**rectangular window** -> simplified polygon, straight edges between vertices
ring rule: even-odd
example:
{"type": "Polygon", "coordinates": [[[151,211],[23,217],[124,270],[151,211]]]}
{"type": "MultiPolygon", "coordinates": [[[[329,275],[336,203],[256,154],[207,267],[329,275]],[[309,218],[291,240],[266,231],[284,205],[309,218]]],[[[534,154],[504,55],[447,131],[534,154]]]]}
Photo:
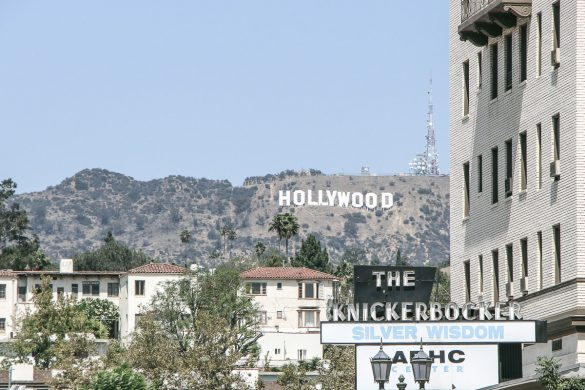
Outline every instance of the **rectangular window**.
{"type": "Polygon", "coordinates": [[[542,140],[541,123],[537,124],[537,138],[536,155],[537,183],[538,189],[542,189],[542,140]]]}
{"type": "Polygon", "coordinates": [[[527,45],[528,47],[527,40],[528,40],[527,25],[522,25],[519,29],[519,46],[520,68],[520,82],[526,81],[527,77],[527,45]]]}
{"type": "Polygon", "coordinates": [[[0,333],[5,333],[6,331],[6,319],[4,318],[0,318],[0,333]]]}
{"type": "Polygon", "coordinates": [[[481,154],[477,158],[477,175],[478,193],[481,193],[483,190],[483,159],[481,154]]]}
{"type": "Polygon", "coordinates": [[[277,285],[277,290],[282,290],[282,282],[278,282],[277,285]]]}
{"type": "Polygon", "coordinates": [[[553,228],[554,250],[554,272],[555,284],[561,283],[561,238],[560,225],[554,225],[553,228]]]}
{"type": "Polygon", "coordinates": [[[560,116],[559,114],[552,116],[553,132],[553,157],[554,161],[560,160],[560,116]]]}
{"type": "Polygon", "coordinates": [[[82,292],[83,296],[99,296],[99,289],[100,285],[99,281],[86,281],[82,282],[82,292]]]}
{"type": "Polygon", "coordinates": [[[483,256],[481,255],[478,256],[479,281],[479,288],[480,294],[484,295],[483,294],[484,288],[484,275],[483,260],[483,256]]]}
{"type": "Polygon", "coordinates": [[[491,171],[492,179],[492,204],[497,204],[499,199],[498,196],[498,147],[491,149],[492,159],[492,173],[491,171]]]}
{"type": "Polygon", "coordinates": [[[57,295],[63,295],[64,293],[64,287],[58,287],[57,290],[57,295]]]}
{"type": "Polygon", "coordinates": [[[317,310],[303,310],[299,311],[299,327],[316,327],[320,326],[319,322],[320,312],[317,310]]]}
{"type": "Polygon", "coordinates": [[[138,296],[144,296],[145,294],[145,280],[135,280],[135,295],[138,296]]]}
{"type": "Polygon", "coordinates": [[[464,217],[469,217],[470,205],[470,192],[469,185],[470,179],[469,164],[468,162],[464,164],[463,163],[464,185],[463,194],[464,198],[463,207],[464,213],[464,217]]]}
{"type": "Polygon", "coordinates": [[[543,256],[542,247],[543,249],[542,242],[542,232],[540,231],[538,232],[537,233],[537,261],[539,273],[539,289],[540,291],[543,287],[543,256]]]}
{"type": "Polygon", "coordinates": [[[259,324],[263,325],[267,324],[267,312],[265,311],[259,311],[258,314],[258,320],[259,324]]]}
{"type": "Polygon", "coordinates": [[[301,282],[303,283],[298,283],[298,298],[305,299],[318,299],[319,297],[318,293],[319,287],[319,283],[315,282],[301,282]]]}
{"type": "Polygon", "coordinates": [[[247,286],[247,293],[253,295],[267,295],[266,290],[267,283],[254,282],[252,283],[248,283],[247,286]]]}
{"type": "Polygon", "coordinates": [[[469,260],[464,262],[464,266],[465,286],[465,298],[466,302],[470,302],[471,300],[471,279],[470,264],[469,260]]]}
{"type": "Polygon", "coordinates": [[[505,36],[505,74],[506,80],[505,87],[506,91],[511,89],[513,80],[512,75],[512,34],[505,36]]]}
{"type": "Polygon", "coordinates": [[[504,185],[505,187],[505,193],[506,197],[512,196],[513,192],[513,155],[512,140],[508,140],[505,142],[506,156],[506,177],[504,185]]]}
{"type": "Polygon", "coordinates": [[[494,250],[493,252],[492,250],[492,260],[493,274],[492,278],[493,284],[493,301],[498,303],[499,299],[499,257],[498,250],[494,250]]]}
{"type": "Polygon", "coordinates": [[[506,245],[507,268],[508,278],[508,282],[510,283],[514,281],[514,275],[513,270],[514,272],[513,255],[513,245],[511,244],[507,244],[509,245],[506,245]]]}
{"type": "Polygon", "coordinates": [[[75,298],[77,298],[78,294],[78,284],[73,284],[71,285],[72,289],[71,287],[72,296],[75,298]]]}
{"type": "Polygon", "coordinates": [[[0,299],[6,299],[6,284],[0,284],[0,299]]]}
{"type": "Polygon", "coordinates": [[[491,88],[491,99],[497,98],[498,94],[498,49],[497,44],[490,45],[491,55],[491,72],[490,76],[491,88]]]}
{"type": "Polygon", "coordinates": [[[528,133],[524,132],[519,134],[520,152],[520,191],[526,191],[527,187],[527,134],[528,133]]]}
{"type": "Polygon", "coordinates": [[[528,240],[529,239],[525,238],[520,240],[521,247],[522,267],[522,276],[523,278],[528,276],[529,271],[528,266],[528,240]]]}
{"type": "Polygon", "coordinates": [[[26,302],[26,298],[27,288],[26,286],[18,286],[18,302],[26,302]]]}
{"type": "Polygon", "coordinates": [[[119,296],[119,283],[108,283],[108,296],[111,297],[115,297],[119,296]]]}
{"type": "Polygon", "coordinates": [[[558,351],[562,350],[562,338],[560,338],[558,339],[552,340],[551,347],[552,351],[558,351]]]}
{"type": "Polygon", "coordinates": [[[277,319],[283,319],[283,312],[281,311],[277,311],[277,319]]]}
{"type": "Polygon", "coordinates": [[[281,349],[279,348],[275,348],[274,353],[276,355],[280,355],[281,353],[281,349]]]}
{"type": "Polygon", "coordinates": [[[540,77],[542,73],[542,13],[537,13],[537,25],[536,48],[536,77],[540,77]]]}
{"type": "Polygon", "coordinates": [[[553,49],[557,49],[560,48],[560,2],[561,1],[557,2],[552,5],[553,15],[553,49]]]}
{"type": "Polygon", "coordinates": [[[465,61],[463,64],[463,116],[467,116],[469,113],[469,101],[470,95],[469,88],[469,61],[465,61]]]}
{"type": "Polygon", "coordinates": [[[478,84],[478,88],[481,89],[482,87],[483,72],[482,63],[482,53],[481,51],[477,53],[478,66],[477,70],[478,84]]]}
{"type": "Polygon", "coordinates": [[[298,360],[306,360],[307,358],[307,350],[305,349],[299,349],[298,352],[298,360]]]}

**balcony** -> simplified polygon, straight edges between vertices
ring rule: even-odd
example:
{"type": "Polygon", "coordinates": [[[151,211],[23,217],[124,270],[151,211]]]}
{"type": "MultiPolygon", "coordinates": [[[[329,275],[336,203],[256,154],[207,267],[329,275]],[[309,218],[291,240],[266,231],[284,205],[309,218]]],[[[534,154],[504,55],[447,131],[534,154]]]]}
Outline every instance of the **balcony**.
{"type": "Polygon", "coordinates": [[[495,38],[502,35],[504,29],[515,27],[519,18],[528,18],[531,14],[532,0],[461,0],[461,23],[458,30],[461,40],[470,42],[477,46],[485,46],[488,42],[489,37],[495,38]]]}

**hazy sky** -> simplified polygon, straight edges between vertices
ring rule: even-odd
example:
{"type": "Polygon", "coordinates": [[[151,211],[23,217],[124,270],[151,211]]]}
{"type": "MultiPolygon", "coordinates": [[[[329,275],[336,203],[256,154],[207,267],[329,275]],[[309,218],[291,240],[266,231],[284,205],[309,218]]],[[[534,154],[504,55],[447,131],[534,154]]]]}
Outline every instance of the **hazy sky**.
{"type": "Polygon", "coordinates": [[[246,176],[274,173],[286,169],[317,168],[329,173],[358,171],[362,165],[369,165],[372,171],[383,173],[406,172],[410,158],[423,150],[425,141],[428,79],[432,72],[441,171],[448,172],[448,93],[447,89],[448,29],[448,5],[447,1],[341,0],[183,0],[107,0],[61,1],[4,0],[0,4],[0,178],[12,177],[19,185],[19,192],[42,190],[85,168],[104,168],[145,180],[174,174],[229,180],[239,186],[246,176]]]}

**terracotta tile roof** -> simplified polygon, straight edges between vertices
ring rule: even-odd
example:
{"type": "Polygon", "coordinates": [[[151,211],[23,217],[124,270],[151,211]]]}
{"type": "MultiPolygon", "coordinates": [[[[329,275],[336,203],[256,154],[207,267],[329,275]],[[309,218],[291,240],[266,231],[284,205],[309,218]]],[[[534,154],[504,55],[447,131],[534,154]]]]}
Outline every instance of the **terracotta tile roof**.
{"type": "Polygon", "coordinates": [[[9,269],[0,269],[0,277],[12,277],[16,276],[15,272],[13,270],[9,269]]]}
{"type": "Polygon", "coordinates": [[[186,273],[187,269],[183,267],[168,263],[151,263],[129,270],[128,273],[131,274],[181,274],[186,273]]]}
{"type": "Polygon", "coordinates": [[[335,276],[322,272],[302,267],[257,267],[241,273],[240,276],[245,279],[282,279],[305,280],[333,280],[338,278],[335,276]]]}
{"type": "Polygon", "coordinates": [[[125,273],[121,271],[81,271],[65,272],[61,272],[57,270],[42,270],[40,271],[14,271],[14,273],[21,275],[96,275],[115,276],[119,276],[125,273]]]}

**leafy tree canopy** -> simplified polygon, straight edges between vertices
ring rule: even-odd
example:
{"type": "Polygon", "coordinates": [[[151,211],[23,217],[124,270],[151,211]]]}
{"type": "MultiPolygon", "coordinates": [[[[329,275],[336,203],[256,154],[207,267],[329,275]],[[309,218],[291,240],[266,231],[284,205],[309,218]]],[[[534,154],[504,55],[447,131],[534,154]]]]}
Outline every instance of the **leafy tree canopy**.
{"type": "Polygon", "coordinates": [[[118,389],[131,390],[145,390],[154,389],[154,387],[149,386],[144,376],[137,372],[136,372],[130,367],[126,365],[122,365],[112,370],[98,372],[93,379],[87,388],[82,390],[114,390],[118,389]]]}
{"type": "Polygon", "coordinates": [[[291,264],[296,267],[305,267],[316,270],[329,273],[332,271],[332,267],[329,261],[329,257],[326,248],[322,248],[319,240],[312,234],[307,237],[307,239],[302,241],[301,247],[293,259],[291,264]]]}
{"type": "Polygon", "coordinates": [[[537,359],[536,375],[537,373],[539,381],[547,390],[585,390],[585,379],[578,377],[562,378],[559,371],[561,365],[555,358],[542,356],[537,359]]]}
{"type": "Polygon", "coordinates": [[[74,257],[74,262],[76,270],[83,271],[125,271],[154,261],[154,259],[140,251],[132,250],[122,243],[114,239],[112,234],[108,231],[108,235],[104,239],[104,244],[99,248],[79,254],[74,257]]]}

